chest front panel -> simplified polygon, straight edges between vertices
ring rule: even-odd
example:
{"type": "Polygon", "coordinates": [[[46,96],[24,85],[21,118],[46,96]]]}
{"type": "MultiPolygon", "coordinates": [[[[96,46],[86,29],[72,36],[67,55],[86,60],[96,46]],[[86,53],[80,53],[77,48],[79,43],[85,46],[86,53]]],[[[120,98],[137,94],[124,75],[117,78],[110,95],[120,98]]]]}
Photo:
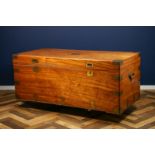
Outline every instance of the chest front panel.
{"type": "Polygon", "coordinates": [[[137,54],[129,53],[125,53],[115,52],[117,53],[110,52],[112,53],[105,52],[103,55],[99,52],[94,52],[84,51],[86,52],[78,51],[60,52],[53,50],[53,54],[52,56],[52,52],[48,51],[41,50],[32,52],[18,54],[13,58],[14,72],[14,76],[16,92],[17,97],[24,101],[33,101],[52,104],[83,108],[90,110],[97,110],[115,114],[120,114],[127,109],[129,105],[133,104],[137,99],[139,95],[140,91],[140,85],[138,82],[140,79],[140,58],[137,54]]]}

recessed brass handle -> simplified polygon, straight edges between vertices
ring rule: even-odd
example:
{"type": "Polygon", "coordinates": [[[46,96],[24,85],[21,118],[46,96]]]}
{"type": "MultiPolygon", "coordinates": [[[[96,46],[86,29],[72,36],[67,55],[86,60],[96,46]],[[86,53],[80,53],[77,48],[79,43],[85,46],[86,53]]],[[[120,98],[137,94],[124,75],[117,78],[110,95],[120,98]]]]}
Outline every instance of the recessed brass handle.
{"type": "Polygon", "coordinates": [[[38,63],[39,62],[38,59],[32,59],[32,63],[38,63]]]}
{"type": "Polygon", "coordinates": [[[86,66],[86,68],[92,68],[93,66],[93,64],[91,63],[87,63],[86,66]]]}

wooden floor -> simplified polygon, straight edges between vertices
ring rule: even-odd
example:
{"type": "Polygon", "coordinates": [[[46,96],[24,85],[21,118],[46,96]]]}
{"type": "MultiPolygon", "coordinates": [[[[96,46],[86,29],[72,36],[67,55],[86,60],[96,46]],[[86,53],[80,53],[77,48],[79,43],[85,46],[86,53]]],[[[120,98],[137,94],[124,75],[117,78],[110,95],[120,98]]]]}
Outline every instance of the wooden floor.
{"type": "Polygon", "coordinates": [[[121,116],[117,116],[95,111],[89,111],[81,109],[58,106],[52,105],[48,105],[36,103],[24,103],[19,101],[15,98],[14,91],[0,91],[0,128],[4,129],[11,128],[17,129],[28,128],[42,128],[40,129],[49,128],[88,128],[94,128],[98,129],[103,128],[111,129],[111,128],[115,129],[122,128],[155,128],[155,90],[149,90],[141,92],[141,99],[135,103],[135,105],[129,109],[121,116]]]}

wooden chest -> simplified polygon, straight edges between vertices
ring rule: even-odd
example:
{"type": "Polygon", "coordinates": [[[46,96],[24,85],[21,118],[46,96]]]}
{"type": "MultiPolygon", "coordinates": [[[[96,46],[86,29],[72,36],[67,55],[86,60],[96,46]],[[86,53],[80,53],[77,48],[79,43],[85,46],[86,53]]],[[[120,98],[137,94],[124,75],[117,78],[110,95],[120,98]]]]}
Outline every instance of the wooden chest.
{"type": "Polygon", "coordinates": [[[23,101],[33,101],[52,104],[83,108],[90,110],[104,111],[105,112],[115,114],[121,114],[132,104],[139,98],[140,94],[140,54],[136,52],[102,51],[73,50],[55,49],[39,49],[20,53],[13,56],[14,74],[15,86],[16,92],[16,96],[23,101]]]}

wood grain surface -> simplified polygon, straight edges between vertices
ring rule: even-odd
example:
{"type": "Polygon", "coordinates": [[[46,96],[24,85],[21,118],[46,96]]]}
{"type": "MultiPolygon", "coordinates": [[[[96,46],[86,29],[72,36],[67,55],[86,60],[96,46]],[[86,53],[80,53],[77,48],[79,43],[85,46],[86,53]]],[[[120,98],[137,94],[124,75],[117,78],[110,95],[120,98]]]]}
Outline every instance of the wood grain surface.
{"type": "Polygon", "coordinates": [[[14,77],[16,89],[16,96],[22,100],[27,101],[32,101],[45,102],[51,104],[63,105],[73,107],[77,107],[92,110],[107,111],[105,112],[116,114],[121,114],[132,104],[139,98],[140,74],[140,58],[138,53],[134,52],[125,52],[96,51],[75,50],[53,49],[41,49],[27,52],[23,52],[18,54],[13,57],[14,71],[14,77]],[[129,79],[129,74],[134,73],[134,79],[129,79]]]}

